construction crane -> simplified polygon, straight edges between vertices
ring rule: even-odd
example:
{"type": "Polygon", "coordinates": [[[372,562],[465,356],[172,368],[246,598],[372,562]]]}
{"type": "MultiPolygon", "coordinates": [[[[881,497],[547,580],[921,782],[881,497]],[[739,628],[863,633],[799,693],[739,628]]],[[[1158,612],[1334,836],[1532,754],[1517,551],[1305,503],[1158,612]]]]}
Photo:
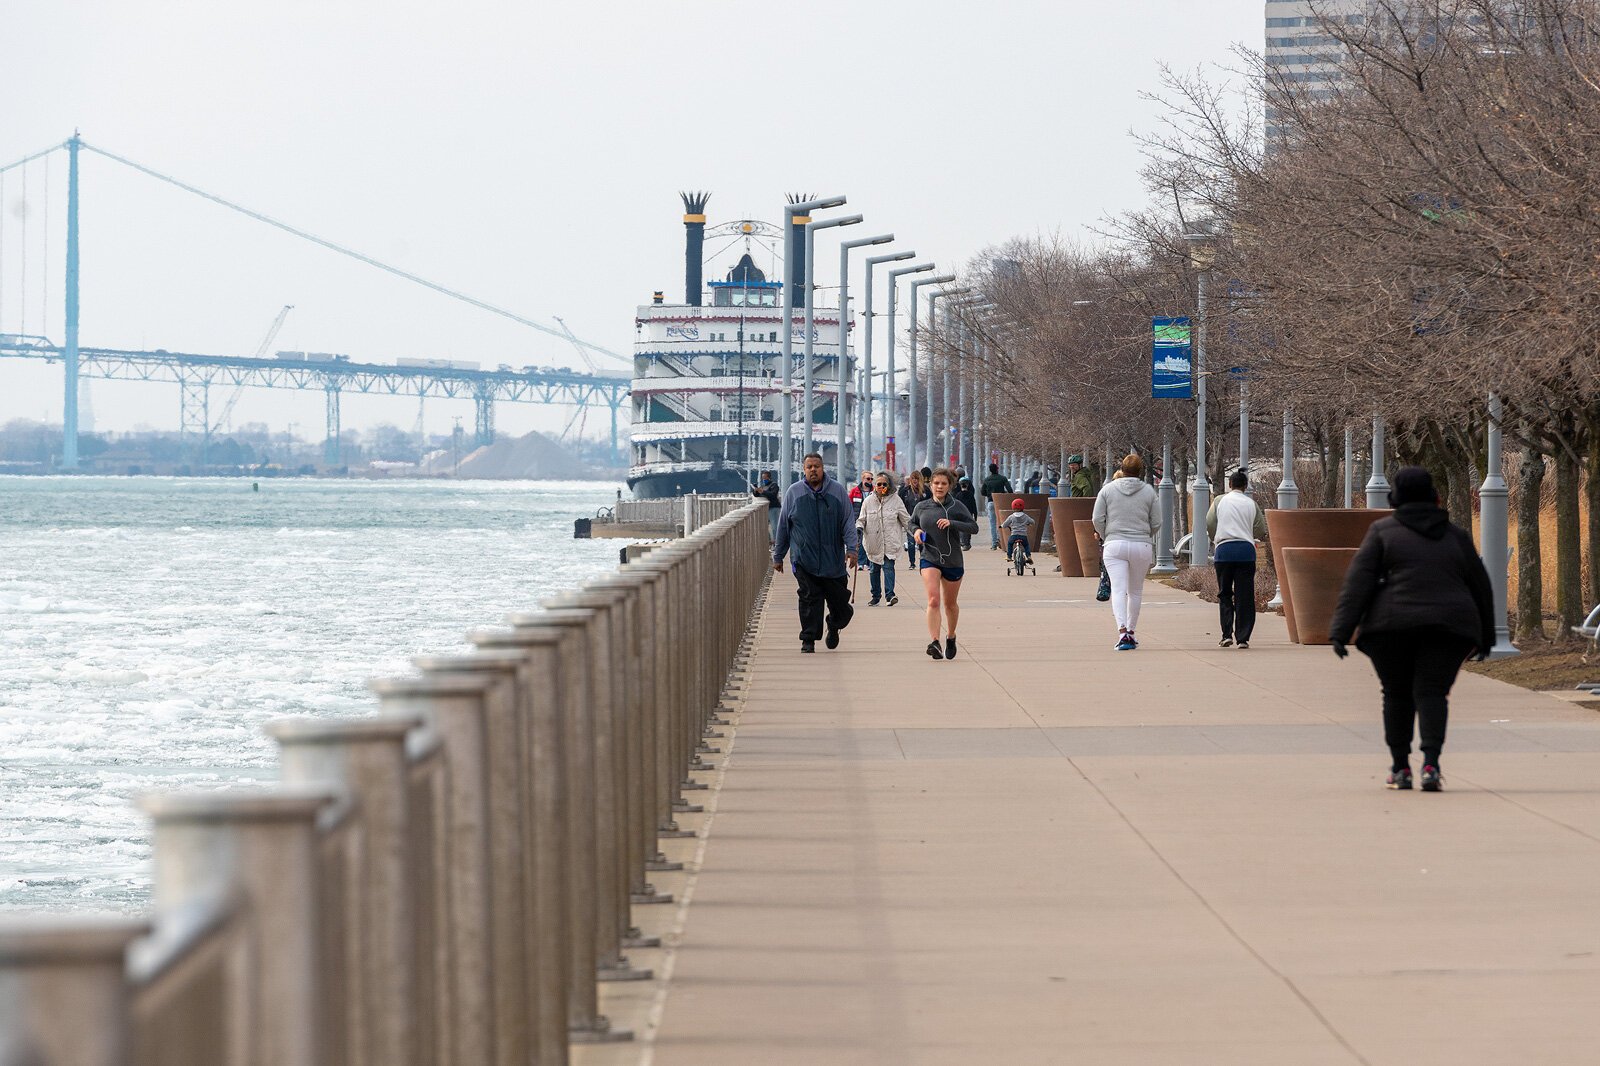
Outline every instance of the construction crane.
{"type": "Polygon", "coordinates": [[[601,373],[600,369],[589,355],[583,344],[573,333],[560,316],[552,316],[558,323],[568,339],[572,344],[580,357],[591,373],[601,373]]]}
{"type": "MultiPolygon", "coordinates": [[[[264,359],[280,331],[289,312],[293,309],[293,305],[284,305],[276,316],[252,357],[256,359],[264,359]]],[[[229,397],[223,407],[217,420],[208,433],[214,433],[228,425],[231,417],[231,413],[245,386],[241,385],[229,397]]]]}

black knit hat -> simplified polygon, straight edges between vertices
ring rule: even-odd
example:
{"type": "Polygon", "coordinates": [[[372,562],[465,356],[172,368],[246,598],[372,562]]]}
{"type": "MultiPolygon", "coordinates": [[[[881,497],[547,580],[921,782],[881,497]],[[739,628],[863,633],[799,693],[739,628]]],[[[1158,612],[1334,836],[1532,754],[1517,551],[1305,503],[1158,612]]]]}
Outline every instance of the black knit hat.
{"type": "Polygon", "coordinates": [[[1407,466],[1397,472],[1388,495],[1388,499],[1391,507],[1399,507],[1406,504],[1417,503],[1437,504],[1438,494],[1433,480],[1428,470],[1419,466],[1407,466]]]}

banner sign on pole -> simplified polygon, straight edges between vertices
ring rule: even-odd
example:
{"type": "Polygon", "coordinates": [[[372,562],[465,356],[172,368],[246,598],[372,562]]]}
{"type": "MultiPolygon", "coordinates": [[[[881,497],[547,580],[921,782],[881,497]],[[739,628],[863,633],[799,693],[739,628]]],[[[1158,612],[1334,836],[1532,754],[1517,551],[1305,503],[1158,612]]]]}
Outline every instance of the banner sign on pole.
{"type": "Polygon", "coordinates": [[[1193,394],[1191,326],[1189,317],[1154,317],[1152,321],[1153,331],[1152,398],[1191,399],[1193,394]]]}

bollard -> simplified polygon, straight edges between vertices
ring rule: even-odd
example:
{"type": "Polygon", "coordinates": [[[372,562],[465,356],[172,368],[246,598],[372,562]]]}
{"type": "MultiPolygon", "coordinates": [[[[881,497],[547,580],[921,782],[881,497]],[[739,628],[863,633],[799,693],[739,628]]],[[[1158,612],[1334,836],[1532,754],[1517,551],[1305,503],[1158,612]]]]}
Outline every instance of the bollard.
{"type": "Polygon", "coordinates": [[[124,975],[126,953],[131,941],[149,931],[146,923],[125,919],[76,917],[50,925],[38,920],[10,920],[0,927],[0,1066],[123,1066],[133,1059],[130,991],[124,975]]]}
{"type": "Polygon", "coordinates": [[[497,937],[514,935],[514,931],[495,928],[491,896],[492,890],[486,696],[494,680],[473,674],[450,674],[415,678],[376,678],[367,684],[388,714],[420,716],[429,723],[442,744],[446,771],[435,861],[445,862],[446,906],[440,946],[448,961],[435,1009],[448,1013],[448,1022],[440,1027],[439,1062],[493,1063],[502,1040],[501,1020],[496,1018],[493,949],[497,937]]]}
{"type": "Polygon", "coordinates": [[[154,898],[157,917],[153,948],[182,942],[195,932],[190,917],[236,903],[240,927],[229,948],[220,1002],[227,1042],[226,1063],[314,1066],[325,1061],[323,1012],[326,993],[322,979],[320,947],[324,917],[319,902],[318,816],[336,797],[325,789],[297,787],[266,790],[160,793],[140,797],[139,805],[154,822],[154,898]]]}
{"type": "Polygon", "coordinates": [[[359,719],[281,719],[267,723],[264,730],[279,743],[282,781],[290,786],[318,786],[349,795],[361,830],[352,906],[344,931],[357,972],[350,975],[347,1014],[344,1044],[354,1064],[406,1064],[415,1060],[415,943],[405,742],[407,734],[422,722],[418,716],[359,719]]]}

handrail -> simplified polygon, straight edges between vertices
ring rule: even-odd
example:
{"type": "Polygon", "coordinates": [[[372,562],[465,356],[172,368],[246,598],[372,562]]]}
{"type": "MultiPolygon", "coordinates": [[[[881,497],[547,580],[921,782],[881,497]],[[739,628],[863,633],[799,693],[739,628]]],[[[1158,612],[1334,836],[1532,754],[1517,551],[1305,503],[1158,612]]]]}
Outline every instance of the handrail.
{"type": "Polygon", "coordinates": [[[421,659],[415,676],[374,681],[379,714],[368,718],[285,720],[267,726],[280,748],[281,784],[264,789],[153,794],[140,802],[155,823],[155,921],[98,922],[78,917],[0,921],[0,982],[9,1000],[0,1016],[0,1061],[16,1047],[25,1060],[119,1066],[254,1066],[265,1063],[438,1066],[469,1062],[567,1063],[569,1043],[624,1039],[600,1012],[596,982],[644,977],[623,952],[634,931],[631,906],[665,899],[648,881],[662,835],[681,835],[674,817],[703,762],[700,751],[770,573],[766,501],[733,496],[687,500],[688,535],[568,593],[509,616],[509,626],[473,631],[473,654],[421,659]]]}

